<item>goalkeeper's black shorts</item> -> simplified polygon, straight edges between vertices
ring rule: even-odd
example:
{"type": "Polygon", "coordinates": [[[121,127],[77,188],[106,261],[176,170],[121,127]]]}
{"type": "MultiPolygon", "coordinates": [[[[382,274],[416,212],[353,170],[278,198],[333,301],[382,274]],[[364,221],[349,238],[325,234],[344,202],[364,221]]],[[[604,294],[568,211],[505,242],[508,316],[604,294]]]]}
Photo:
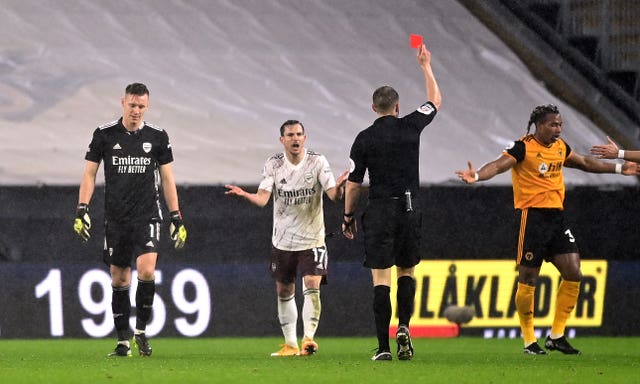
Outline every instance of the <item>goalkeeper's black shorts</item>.
{"type": "Polygon", "coordinates": [[[132,266],[132,262],[139,256],[146,253],[157,253],[160,236],[160,223],[156,221],[146,222],[125,224],[113,223],[107,223],[105,227],[105,241],[103,257],[103,261],[108,265],[113,265],[124,268],[132,266]]]}

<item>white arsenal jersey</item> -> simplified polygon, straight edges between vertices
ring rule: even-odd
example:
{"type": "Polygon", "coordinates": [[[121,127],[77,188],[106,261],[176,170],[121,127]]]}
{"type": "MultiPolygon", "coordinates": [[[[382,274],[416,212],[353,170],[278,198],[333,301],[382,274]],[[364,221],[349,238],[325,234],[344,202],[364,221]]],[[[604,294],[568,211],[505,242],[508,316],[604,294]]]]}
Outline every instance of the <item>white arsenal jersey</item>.
{"type": "Polygon", "coordinates": [[[322,155],[307,150],[302,161],[296,165],[288,161],[284,153],[279,153],[269,158],[265,164],[263,171],[263,179],[258,188],[272,192],[274,206],[273,213],[273,227],[272,244],[278,249],[288,251],[297,251],[323,246],[325,242],[325,231],[323,213],[323,192],[337,185],[327,159],[322,155]]]}

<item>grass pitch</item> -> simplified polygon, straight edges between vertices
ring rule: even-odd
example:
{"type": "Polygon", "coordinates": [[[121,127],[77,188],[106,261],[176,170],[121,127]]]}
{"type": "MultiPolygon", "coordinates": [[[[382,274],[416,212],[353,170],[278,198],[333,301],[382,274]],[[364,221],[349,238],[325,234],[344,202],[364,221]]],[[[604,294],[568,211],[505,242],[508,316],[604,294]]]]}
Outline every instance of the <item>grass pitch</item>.
{"type": "Polygon", "coordinates": [[[278,358],[268,356],[278,349],[282,338],[152,338],[153,356],[148,358],[138,357],[136,349],[132,358],[106,358],[115,345],[114,339],[0,340],[0,380],[4,383],[121,383],[126,382],[158,384],[163,383],[284,383],[288,382],[325,383],[544,383],[639,383],[638,372],[640,366],[640,338],[581,337],[571,342],[584,353],[579,356],[567,356],[555,351],[543,357],[522,354],[522,342],[518,339],[484,339],[476,337],[463,337],[448,339],[413,339],[416,355],[412,361],[399,361],[383,362],[370,361],[376,343],[374,338],[326,338],[318,337],[319,351],[315,356],[278,358]]]}

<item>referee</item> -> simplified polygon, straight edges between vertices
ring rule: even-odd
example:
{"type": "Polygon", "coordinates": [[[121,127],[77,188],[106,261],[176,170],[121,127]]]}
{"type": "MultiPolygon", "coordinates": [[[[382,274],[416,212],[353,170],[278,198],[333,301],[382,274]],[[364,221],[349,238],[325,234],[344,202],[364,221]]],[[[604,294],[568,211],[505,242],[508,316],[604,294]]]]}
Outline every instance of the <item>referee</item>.
{"type": "Polygon", "coordinates": [[[150,319],[155,292],[154,274],[158,256],[159,232],[162,219],[159,198],[159,182],[171,217],[170,234],[176,248],[183,248],[187,233],[182,221],[179,209],[178,196],[171,165],[173,157],[168,135],[165,131],[145,122],[143,118],[149,103],[149,91],[144,84],[134,83],[127,86],[121,102],[123,113],[121,119],[96,128],[85,156],[86,164],[80,187],[74,230],[85,241],[89,239],[91,226],[89,214],[89,204],[95,188],[96,176],[100,162],[104,161],[105,189],[105,223],[104,262],[109,265],[112,282],[112,309],[118,340],[116,348],[109,356],[131,356],[129,341],[130,335],[129,321],[131,309],[130,291],[133,260],[138,274],[137,288],[135,298],[137,311],[134,341],[141,356],[150,356],[152,351],[145,333],[147,323],[150,319]]]}
{"type": "Polygon", "coordinates": [[[364,235],[365,255],[364,267],[371,268],[374,294],[373,309],[378,341],[378,349],[371,360],[391,360],[388,331],[391,318],[391,268],[395,265],[397,269],[397,301],[399,324],[396,335],[398,360],[410,360],[414,354],[409,331],[409,322],[413,311],[416,286],[413,268],[420,262],[420,245],[422,216],[417,197],[419,190],[419,160],[420,136],[424,128],[433,120],[441,103],[441,95],[431,67],[431,53],[422,45],[417,52],[417,61],[424,74],[427,102],[406,116],[399,118],[399,95],[391,86],[383,86],[374,91],[372,108],[378,117],[371,126],[358,134],[351,148],[350,156],[351,168],[346,187],[344,220],[342,230],[345,237],[353,240],[356,230],[355,213],[365,173],[368,169],[370,186],[368,204],[362,218],[364,235]]]}

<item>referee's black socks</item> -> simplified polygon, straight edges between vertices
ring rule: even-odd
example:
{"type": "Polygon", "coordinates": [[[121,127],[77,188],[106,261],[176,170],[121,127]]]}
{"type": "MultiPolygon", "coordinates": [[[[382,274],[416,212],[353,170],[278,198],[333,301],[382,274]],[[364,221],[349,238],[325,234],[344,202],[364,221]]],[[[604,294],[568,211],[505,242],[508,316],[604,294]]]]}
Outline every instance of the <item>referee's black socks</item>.
{"type": "Polygon", "coordinates": [[[373,308],[377,334],[379,351],[390,351],[388,329],[390,324],[392,308],[390,297],[390,286],[378,285],[374,287],[374,295],[373,308]]]}
{"type": "Polygon", "coordinates": [[[402,276],[397,279],[397,307],[399,322],[400,325],[404,325],[408,327],[414,308],[414,303],[416,288],[416,280],[410,276],[402,276]]]}

